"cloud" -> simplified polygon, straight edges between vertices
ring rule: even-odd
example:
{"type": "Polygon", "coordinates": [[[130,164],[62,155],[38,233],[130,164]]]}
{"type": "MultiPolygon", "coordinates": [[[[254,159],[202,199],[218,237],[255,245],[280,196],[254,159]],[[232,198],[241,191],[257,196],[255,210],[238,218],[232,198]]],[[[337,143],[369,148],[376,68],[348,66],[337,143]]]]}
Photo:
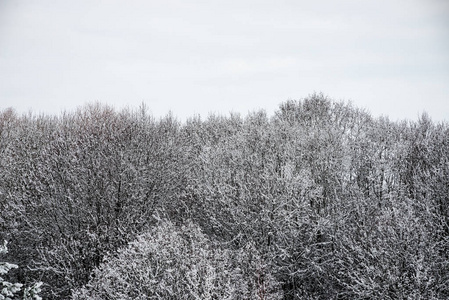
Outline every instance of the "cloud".
{"type": "Polygon", "coordinates": [[[15,104],[19,109],[31,107],[57,113],[60,108],[80,105],[89,99],[113,103],[139,104],[143,100],[152,98],[161,112],[178,107],[181,114],[188,114],[194,109],[202,111],[239,108],[243,112],[255,105],[272,109],[283,100],[303,97],[314,91],[323,91],[334,98],[351,98],[358,105],[378,108],[389,104],[372,98],[385,99],[418,111],[427,106],[438,107],[434,111],[446,111],[441,106],[448,97],[446,86],[449,79],[449,20],[449,7],[446,1],[396,0],[383,3],[376,1],[288,1],[249,0],[235,1],[122,1],[118,0],[98,1],[39,1],[7,0],[0,3],[0,105],[15,104]],[[425,105],[423,98],[426,92],[437,100],[425,105]]]}

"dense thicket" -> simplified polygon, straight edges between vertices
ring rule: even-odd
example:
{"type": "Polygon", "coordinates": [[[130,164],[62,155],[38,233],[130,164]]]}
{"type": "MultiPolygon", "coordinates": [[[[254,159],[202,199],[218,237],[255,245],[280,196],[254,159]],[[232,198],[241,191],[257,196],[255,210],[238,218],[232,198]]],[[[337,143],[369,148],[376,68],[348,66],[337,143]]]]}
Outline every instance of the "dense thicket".
{"type": "Polygon", "coordinates": [[[159,120],[152,118],[145,109],[116,111],[109,107],[95,104],[58,116],[17,115],[10,108],[0,113],[0,238],[8,240],[10,251],[5,260],[26,267],[11,272],[13,280],[25,283],[44,282],[42,295],[46,298],[67,299],[73,294],[80,299],[154,299],[258,299],[448,299],[449,292],[449,127],[446,123],[436,124],[425,114],[417,121],[392,122],[385,118],[373,118],[367,113],[348,104],[332,101],[321,95],[312,95],[304,100],[283,102],[272,118],[262,111],[246,115],[210,116],[205,120],[195,116],[182,124],[170,115],[159,120]]]}

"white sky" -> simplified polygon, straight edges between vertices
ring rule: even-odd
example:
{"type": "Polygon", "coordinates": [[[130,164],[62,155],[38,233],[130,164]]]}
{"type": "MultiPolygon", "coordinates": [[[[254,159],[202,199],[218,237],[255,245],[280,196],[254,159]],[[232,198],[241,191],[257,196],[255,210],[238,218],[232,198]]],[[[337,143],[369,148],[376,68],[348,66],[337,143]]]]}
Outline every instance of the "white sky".
{"type": "Polygon", "coordinates": [[[120,108],[128,106],[137,108],[144,101],[155,116],[163,116],[170,110],[181,119],[196,114],[239,112],[243,114],[261,108],[271,113],[285,100],[303,98],[314,92],[321,92],[335,100],[351,100],[355,106],[366,108],[375,115],[388,115],[393,120],[406,118],[415,119],[425,110],[435,120],[449,120],[449,0],[346,0],[342,1],[262,0],[206,0],[202,1],[152,0],[141,1],[133,0],[0,0],[0,109],[13,106],[20,112],[28,111],[54,113],[74,109],[88,102],[99,101],[120,108]]]}

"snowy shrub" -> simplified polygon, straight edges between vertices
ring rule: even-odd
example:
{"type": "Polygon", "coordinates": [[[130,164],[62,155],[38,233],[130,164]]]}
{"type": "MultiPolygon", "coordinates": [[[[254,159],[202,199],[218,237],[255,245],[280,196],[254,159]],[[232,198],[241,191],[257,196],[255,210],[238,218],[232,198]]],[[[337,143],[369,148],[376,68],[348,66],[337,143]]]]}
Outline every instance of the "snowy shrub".
{"type": "Polygon", "coordinates": [[[282,295],[278,290],[279,285],[266,269],[255,248],[249,245],[245,249],[239,250],[223,249],[220,245],[215,244],[206,237],[197,226],[190,223],[178,227],[169,222],[161,222],[159,226],[148,232],[141,235],[126,248],[121,250],[116,256],[109,256],[101,266],[95,270],[89,283],[82,288],[74,292],[74,299],[281,299],[282,295]]]}
{"type": "MultiPolygon", "coordinates": [[[[18,283],[11,283],[7,281],[2,277],[0,277],[1,289],[0,294],[0,300],[4,300],[14,299],[14,296],[20,292],[24,284],[18,283]]],[[[39,282],[29,287],[24,288],[23,293],[23,297],[22,299],[26,300],[30,300],[34,299],[37,300],[43,299],[38,295],[41,290],[40,288],[43,282],[39,282]]],[[[17,265],[6,262],[0,262],[0,276],[7,274],[11,269],[19,268],[17,265]]],[[[7,245],[7,241],[4,241],[4,245],[0,245],[0,254],[5,254],[8,252],[7,245]]]]}

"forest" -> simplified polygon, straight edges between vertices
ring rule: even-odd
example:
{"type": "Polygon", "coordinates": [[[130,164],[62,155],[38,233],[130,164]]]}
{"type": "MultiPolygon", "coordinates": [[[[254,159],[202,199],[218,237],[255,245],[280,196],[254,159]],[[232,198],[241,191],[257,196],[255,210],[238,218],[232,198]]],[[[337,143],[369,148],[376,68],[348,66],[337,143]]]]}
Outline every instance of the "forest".
{"type": "Polygon", "coordinates": [[[444,122],[435,122],[425,113],[415,120],[391,121],[386,117],[374,117],[364,109],[355,107],[350,103],[335,101],[321,94],[313,94],[303,99],[285,101],[271,117],[263,110],[251,112],[244,116],[234,113],[226,115],[193,116],[182,123],[171,113],[160,119],[153,117],[146,106],[118,110],[99,103],[88,104],[74,111],[53,115],[19,114],[9,107],[0,111],[0,242],[7,241],[7,251],[0,251],[0,280],[3,284],[0,299],[211,299],[449,299],[449,125],[444,122]],[[30,292],[30,288],[38,288],[39,296],[30,292]],[[18,291],[23,283],[24,291],[18,291]]]}

